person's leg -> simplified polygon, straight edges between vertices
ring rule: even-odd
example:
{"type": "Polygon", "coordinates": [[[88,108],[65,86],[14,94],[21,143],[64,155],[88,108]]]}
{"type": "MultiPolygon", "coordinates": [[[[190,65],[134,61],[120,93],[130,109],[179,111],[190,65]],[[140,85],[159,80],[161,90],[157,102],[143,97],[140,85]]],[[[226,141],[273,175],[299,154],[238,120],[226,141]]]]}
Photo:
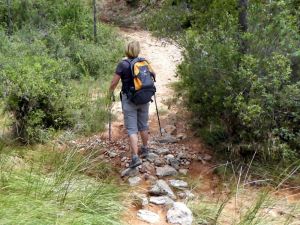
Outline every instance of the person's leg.
{"type": "Polygon", "coordinates": [[[142,141],[143,146],[146,147],[147,147],[149,137],[148,130],[143,130],[145,131],[141,131],[140,133],[142,141]]]}
{"type": "Polygon", "coordinates": [[[137,107],[126,98],[128,97],[123,95],[122,98],[122,106],[124,117],[124,122],[128,133],[130,145],[132,152],[132,159],[129,165],[130,169],[138,166],[141,165],[141,161],[138,156],[138,137],[137,132],[138,134],[137,117],[137,107]]]}
{"type": "Polygon", "coordinates": [[[142,140],[143,147],[142,145],[141,150],[140,152],[141,156],[142,157],[147,157],[149,152],[147,147],[148,143],[149,136],[148,132],[149,126],[148,127],[149,111],[149,103],[144,105],[139,106],[137,113],[138,129],[140,133],[142,140]]]}
{"type": "Polygon", "coordinates": [[[133,134],[129,136],[130,145],[132,152],[133,155],[138,155],[138,136],[137,134],[133,134]]]}

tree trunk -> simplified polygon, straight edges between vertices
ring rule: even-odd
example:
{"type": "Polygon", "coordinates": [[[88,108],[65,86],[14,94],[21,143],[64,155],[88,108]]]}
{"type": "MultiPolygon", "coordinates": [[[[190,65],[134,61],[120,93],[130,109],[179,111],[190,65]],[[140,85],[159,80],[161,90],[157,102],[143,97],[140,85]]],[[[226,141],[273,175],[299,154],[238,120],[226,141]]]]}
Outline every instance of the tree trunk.
{"type": "Polygon", "coordinates": [[[96,44],[97,41],[97,11],[96,4],[96,0],[93,0],[93,7],[94,21],[94,40],[96,44]]]}
{"type": "Polygon", "coordinates": [[[7,24],[8,30],[7,32],[9,36],[11,36],[13,32],[12,20],[11,11],[11,4],[10,0],[7,0],[7,18],[8,16],[7,20],[7,24]]]}
{"type": "MultiPolygon", "coordinates": [[[[241,36],[248,31],[248,23],[247,16],[248,0],[238,0],[239,18],[239,31],[241,32],[240,36],[241,36]]],[[[245,41],[242,36],[240,39],[240,53],[242,54],[246,54],[247,50],[248,50],[248,46],[246,41],[245,41]]]]}

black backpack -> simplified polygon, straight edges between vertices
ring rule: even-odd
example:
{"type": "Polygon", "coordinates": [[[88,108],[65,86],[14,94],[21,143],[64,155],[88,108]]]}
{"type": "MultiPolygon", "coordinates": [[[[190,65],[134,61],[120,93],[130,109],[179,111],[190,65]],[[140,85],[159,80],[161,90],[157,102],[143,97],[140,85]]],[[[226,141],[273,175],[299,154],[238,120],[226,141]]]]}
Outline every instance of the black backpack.
{"type": "Polygon", "coordinates": [[[133,86],[132,86],[127,94],[128,98],[135,104],[138,105],[145,104],[151,101],[156,91],[156,89],[154,83],[155,81],[154,72],[147,60],[143,58],[136,58],[132,60],[125,60],[130,63],[131,73],[133,81],[133,86]]]}

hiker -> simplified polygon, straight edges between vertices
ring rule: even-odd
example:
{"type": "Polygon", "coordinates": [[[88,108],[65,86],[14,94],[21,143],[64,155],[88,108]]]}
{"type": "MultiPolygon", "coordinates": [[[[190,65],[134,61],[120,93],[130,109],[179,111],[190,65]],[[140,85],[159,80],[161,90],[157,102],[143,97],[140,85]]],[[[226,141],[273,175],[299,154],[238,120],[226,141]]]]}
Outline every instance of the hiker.
{"type": "Polygon", "coordinates": [[[125,54],[127,57],[118,64],[110,86],[110,94],[112,95],[120,80],[122,81],[122,89],[120,95],[125,126],[129,137],[130,146],[132,151],[132,158],[129,167],[134,168],[142,164],[141,158],[147,157],[149,152],[147,146],[149,137],[148,133],[149,125],[148,127],[149,111],[149,103],[155,92],[154,79],[155,81],[155,74],[149,63],[144,59],[138,57],[140,53],[140,45],[138,41],[133,41],[128,44],[125,49],[125,54]],[[138,134],[139,132],[142,140],[142,145],[139,152],[138,143],[138,134]],[[136,76],[133,76],[135,72],[136,76]]]}

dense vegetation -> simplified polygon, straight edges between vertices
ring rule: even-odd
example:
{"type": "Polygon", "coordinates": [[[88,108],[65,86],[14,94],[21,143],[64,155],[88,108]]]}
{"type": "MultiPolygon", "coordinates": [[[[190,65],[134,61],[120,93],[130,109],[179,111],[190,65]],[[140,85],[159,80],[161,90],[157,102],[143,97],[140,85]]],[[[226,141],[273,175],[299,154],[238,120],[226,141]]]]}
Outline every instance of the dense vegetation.
{"type": "Polygon", "coordinates": [[[122,190],[111,176],[114,171],[106,164],[95,160],[102,147],[84,153],[75,147],[66,146],[64,140],[78,134],[88,134],[102,130],[106,122],[107,114],[105,95],[109,78],[113,72],[116,63],[121,55],[122,43],[111,27],[98,23],[98,36],[94,41],[92,7],[87,1],[75,0],[10,0],[0,2],[0,108],[1,114],[0,123],[0,224],[104,224],[119,225],[123,208],[123,197],[122,190]],[[44,143],[40,145],[35,143],[44,142],[56,136],[59,141],[44,143]],[[12,140],[13,137],[26,144],[36,144],[23,146],[12,140]],[[58,149],[58,142],[64,147],[58,149]]]}
{"type": "Polygon", "coordinates": [[[99,32],[95,44],[93,34],[93,22],[92,7],[83,1],[77,0],[61,1],[57,0],[51,1],[42,0],[34,1],[10,0],[12,1],[0,1],[0,91],[4,110],[11,118],[11,123],[15,137],[26,143],[47,140],[56,130],[65,129],[71,129],[76,132],[87,133],[98,131],[103,129],[106,116],[104,100],[100,96],[106,89],[108,75],[112,74],[115,64],[120,56],[122,45],[112,29],[102,24],[97,24],[99,32]]]}
{"type": "Polygon", "coordinates": [[[179,68],[179,74],[181,78],[180,91],[187,101],[187,105],[194,115],[194,124],[198,131],[199,135],[216,148],[236,154],[246,156],[255,153],[263,159],[273,160],[280,159],[289,160],[299,156],[300,141],[300,26],[299,1],[293,0],[260,1],[228,0],[168,0],[163,3],[161,8],[148,16],[147,21],[148,27],[159,35],[168,36],[177,40],[186,49],[183,62],[179,68]]]}

